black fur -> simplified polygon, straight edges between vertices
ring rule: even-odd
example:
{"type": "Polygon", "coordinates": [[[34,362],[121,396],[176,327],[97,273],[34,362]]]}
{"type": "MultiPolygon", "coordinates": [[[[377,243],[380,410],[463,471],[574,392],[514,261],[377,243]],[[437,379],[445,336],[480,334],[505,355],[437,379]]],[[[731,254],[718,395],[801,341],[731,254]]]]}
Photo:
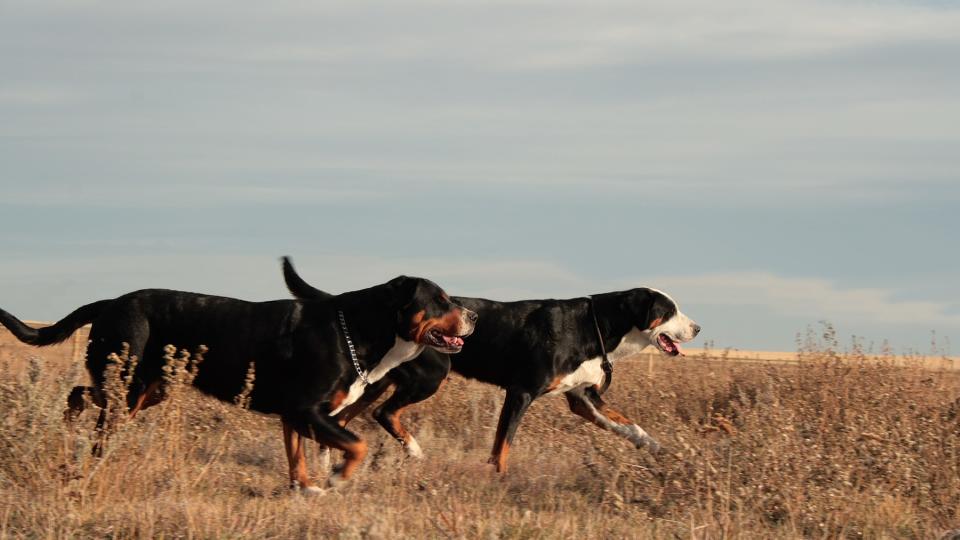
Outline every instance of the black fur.
{"type": "Polygon", "coordinates": [[[60,343],[69,338],[75,331],[98,317],[102,309],[111,304],[113,300],[104,300],[90,304],[81,307],[53,325],[37,329],[28,326],[21,321],[4,310],[0,309],[0,323],[6,327],[21,341],[28,344],[39,346],[45,346],[60,343]]]}

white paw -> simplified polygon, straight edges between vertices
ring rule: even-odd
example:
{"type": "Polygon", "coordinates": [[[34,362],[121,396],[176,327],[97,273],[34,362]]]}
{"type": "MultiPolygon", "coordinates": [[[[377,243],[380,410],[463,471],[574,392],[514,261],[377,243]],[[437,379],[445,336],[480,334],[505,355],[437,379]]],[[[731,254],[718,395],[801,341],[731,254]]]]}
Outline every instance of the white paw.
{"type": "Polygon", "coordinates": [[[290,489],[295,493],[307,497],[313,497],[321,495],[325,492],[317,486],[310,485],[306,486],[303,486],[297,482],[294,482],[290,489]]]}
{"type": "Polygon", "coordinates": [[[648,451],[653,454],[657,454],[661,452],[662,447],[658,441],[648,435],[643,442],[643,446],[646,446],[648,451]]]}
{"type": "Polygon", "coordinates": [[[410,436],[408,441],[405,442],[405,446],[406,450],[408,456],[415,459],[419,459],[423,458],[424,454],[418,442],[414,437],[410,436]]]}
{"type": "Polygon", "coordinates": [[[319,454],[319,459],[320,463],[319,468],[321,470],[326,470],[330,468],[331,456],[331,452],[329,447],[322,447],[319,454]]]}
{"type": "Polygon", "coordinates": [[[340,472],[331,474],[327,481],[327,487],[332,489],[337,487],[343,484],[346,480],[340,472]]]}
{"type": "Polygon", "coordinates": [[[299,489],[298,492],[300,495],[308,497],[316,497],[322,495],[325,491],[318,486],[314,486],[306,486],[299,489]]]}
{"type": "Polygon", "coordinates": [[[634,443],[637,448],[646,447],[650,452],[655,453],[659,452],[661,449],[661,445],[641,428],[634,424],[626,427],[629,433],[628,438],[634,443]]]}
{"type": "Polygon", "coordinates": [[[343,475],[343,464],[334,467],[332,474],[328,477],[327,482],[327,488],[335,488],[340,485],[344,483],[346,480],[343,475]]]}

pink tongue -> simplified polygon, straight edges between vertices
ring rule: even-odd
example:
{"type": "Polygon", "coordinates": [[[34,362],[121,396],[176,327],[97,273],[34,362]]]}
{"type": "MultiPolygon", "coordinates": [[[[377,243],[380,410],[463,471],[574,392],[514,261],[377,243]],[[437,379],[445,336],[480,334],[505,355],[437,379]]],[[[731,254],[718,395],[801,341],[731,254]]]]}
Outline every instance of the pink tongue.
{"type": "Polygon", "coordinates": [[[678,343],[670,339],[663,335],[660,335],[660,340],[664,347],[668,352],[672,352],[678,355],[684,355],[678,343]]]}
{"type": "Polygon", "coordinates": [[[453,337],[443,336],[444,343],[449,346],[453,346],[462,347],[464,343],[463,339],[459,337],[453,337]]]}

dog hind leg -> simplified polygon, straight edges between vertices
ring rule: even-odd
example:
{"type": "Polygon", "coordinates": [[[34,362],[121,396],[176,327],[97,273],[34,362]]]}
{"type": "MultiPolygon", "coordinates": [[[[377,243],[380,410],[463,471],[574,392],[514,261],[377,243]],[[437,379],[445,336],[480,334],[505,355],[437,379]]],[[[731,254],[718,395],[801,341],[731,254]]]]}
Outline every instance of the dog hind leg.
{"type": "Polygon", "coordinates": [[[328,478],[328,486],[333,487],[349,479],[367,454],[367,443],[360,438],[344,428],[333,418],[323,415],[312,409],[307,409],[283,416],[283,421],[302,436],[310,438],[326,446],[340,450],[344,452],[344,462],[334,468],[334,473],[328,478]]]}
{"type": "MultiPolygon", "coordinates": [[[[149,333],[149,326],[145,320],[135,318],[122,324],[111,321],[97,321],[91,330],[90,343],[87,349],[86,364],[94,384],[92,395],[94,401],[101,409],[94,432],[95,442],[91,452],[97,456],[102,455],[104,445],[119,418],[112,417],[115,413],[110,411],[111,405],[106,398],[105,389],[110,384],[124,384],[124,379],[129,377],[133,382],[126,389],[126,408],[132,418],[139,410],[160,401],[147,403],[153,393],[157,395],[159,385],[143,385],[135,373],[128,373],[129,366],[122,366],[114,376],[119,377],[120,381],[106,381],[111,355],[121,353],[126,343],[129,358],[136,357],[140,366],[149,333]]],[[[76,389],[71,394],[72,398],[76,389]]]]}
{"type": "Polygon", "coordinates": [[[73,423],[86,410],[88,403],[88,398],[95,405],[99,407],[105,406],[101,397],[99,401],[97,400],[98,394],[95,387],[85,386],[75,386],[71,391],[67,398],[67,407],[64,411],[64,421],[68,423],[73,423]]]}

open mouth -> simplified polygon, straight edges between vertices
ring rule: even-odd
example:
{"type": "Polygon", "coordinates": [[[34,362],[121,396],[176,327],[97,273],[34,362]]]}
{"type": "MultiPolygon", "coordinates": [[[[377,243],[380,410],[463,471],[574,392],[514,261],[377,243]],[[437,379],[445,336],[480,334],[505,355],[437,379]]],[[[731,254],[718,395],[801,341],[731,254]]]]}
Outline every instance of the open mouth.
{"type": "Polygon", "coordinates": [[[439,328],[433,328],[426,333],[425,337],[426,344],[443,351],[453,353],[460,352],[464,344],[464,340],[460,337],[454,336],[446,336],[439,328]]]}
{"type": "Polygon", "coordinates": [[[657,336],[657,346],[666,354],[673,356],[683,355],[678,343],[667,335],[662,333],[657,336]]]}

